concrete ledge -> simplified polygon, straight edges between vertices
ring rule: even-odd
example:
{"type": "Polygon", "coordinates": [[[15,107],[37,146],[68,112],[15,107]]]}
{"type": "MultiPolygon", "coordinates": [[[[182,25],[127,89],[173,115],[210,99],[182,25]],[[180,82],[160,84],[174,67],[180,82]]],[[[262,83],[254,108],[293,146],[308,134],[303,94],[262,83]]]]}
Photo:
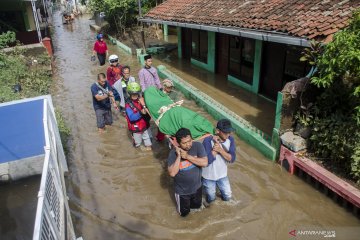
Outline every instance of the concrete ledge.
{"type": "Polygon", "coordinates": [[[97,32],[101,31],[101,27],[97,26],[99,25],[94,24],[90,24],[90,29],[97,32]]]}
{"type": "Polygon", "coordinates": [[[292,175],[295,171],[295,167],[299,168],[308,174],[334,192],[338,195],[354,205],[359,208],[360,206],[360,190],[356,188],[351,185],[327,170],[313,161],[307,158],[297,156],[296,154],[285,147],[281,146],[279,162],[283,165],[283,161],[287,160],[289,167],[289,171],[292,175]]]}
{"type": "Polygon", "coordinates": [[[126,45],[119,41],[115,38],[109,35],[108,36],[110,40],[113,44],[118,46],[121,49],[130,54],[132,54],[132,49],[126,45]]]}
{"type": "Polygon", "coordinates": [[[276,156],[276,149],[270,145],[271,140],[269,136],[264,133],[256,128],[248,122],[212,98],[191,85],[170,71],[164,66],[160,65],[158,68],[159,75],[164,78],[168,78],[173,81],[177,89],[184,93],[185,96],[194,100],[198,105],[202,107],[210,114],[216,119],[224,118],[228,118],[232,123],[236,133],[239,137],[254,147],[271,160],[275,160],[276,156]]]}

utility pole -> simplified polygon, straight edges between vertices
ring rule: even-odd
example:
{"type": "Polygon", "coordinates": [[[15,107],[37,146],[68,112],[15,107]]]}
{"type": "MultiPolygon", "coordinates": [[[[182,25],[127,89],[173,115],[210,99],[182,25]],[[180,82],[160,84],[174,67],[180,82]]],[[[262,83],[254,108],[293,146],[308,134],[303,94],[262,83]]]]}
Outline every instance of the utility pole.
{"type": "MultiPolygon", "coordinates": [[[[145,55],[146,51],[145,37],[144,32],[144,25],[142,21],[141,23],[141,35],[143,47],[143,52],[145,55]]],[[[139,21],[142,17],[141,1],[141,0],[138,0],[139,16],[139,21]]]]}

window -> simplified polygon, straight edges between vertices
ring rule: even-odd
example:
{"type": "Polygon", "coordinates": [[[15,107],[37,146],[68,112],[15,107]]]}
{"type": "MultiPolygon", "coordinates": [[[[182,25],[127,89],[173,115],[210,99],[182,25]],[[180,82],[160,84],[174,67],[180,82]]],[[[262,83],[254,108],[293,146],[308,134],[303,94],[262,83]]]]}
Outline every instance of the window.
{"type": "Polygon", "coordinates": [[[286,51],[286,55],[284,67],[283,80],[283,86],[288,82],[304,77],[309,72],[310,68],[311,67],[304,62],[300,62],[301,53],[302,49],[298,47],[288,46],[287,50],[286,51]]]}
{"type": "Polygon", "coordinates": [[[249,84],[252,84],[254,66],[255,44],[255,40],[244,38],[232,36],[230,38],[229,69],[229,73],[232,75],[249,84]]]}
{"type": "Polygon", "coordinates": [[[191,57],[202,62],[207,63],[208,45],[208,33],[205,31],[192,29],[191,31],[192,35],[191,52],[191,57]]]}

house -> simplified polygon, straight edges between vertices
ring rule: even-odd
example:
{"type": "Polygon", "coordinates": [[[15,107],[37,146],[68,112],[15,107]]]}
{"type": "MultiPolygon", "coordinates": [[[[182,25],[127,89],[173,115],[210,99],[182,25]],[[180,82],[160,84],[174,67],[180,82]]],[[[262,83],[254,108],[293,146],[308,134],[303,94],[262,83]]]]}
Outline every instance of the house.
{"type": "Polygon", "coordinates": [[[34,0],[0,0],[0,34],[4,32],[11,31],[15,31],[17,40],[23,44],[30,44],[37,43],[41,42],[44,37],[48,35],[47,23],[47,19],[44,17],[50,15],[48,12],[50,1],[46,0],[42,1],[34,0]],[[43,4],[47,5],[45,8],[43,4]]]}
{"type": "Polygon", "coordinates": [[[178,58],[187,59],[193,64],[212,72],[226,76],[227,80],[252,92],[271,100],[276,100],[277,94],[287,82],[295,80],[305,76],[309,73],[310,67],[304,63],[299,61],[302,49],[310,45],[308,41],[312,39],[326,43],[330,41],[334,33],[347,26],[352,11],[360,7],[360,0],[295,0],[224,0],[220,1],[214,0],[168,0],[148,12],[141,21],[149,23],[164,24],[164,30],[173,25],[177,28],[178,42],[178,58]]]}

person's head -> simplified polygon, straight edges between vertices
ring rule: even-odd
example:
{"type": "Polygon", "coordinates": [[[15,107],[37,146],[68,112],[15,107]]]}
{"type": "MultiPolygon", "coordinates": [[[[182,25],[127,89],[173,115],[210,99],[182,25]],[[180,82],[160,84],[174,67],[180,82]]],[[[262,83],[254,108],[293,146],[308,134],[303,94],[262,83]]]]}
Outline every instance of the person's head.
{"type": "Polygon", "coordinates": [[[110,65],[115,66],[118,64],[118,60],[119,60],[117,55],[110,55],[109,57],[109,61],[110,65]]]}
{"type": "Polygon", "coordinates": [[[126,80],[127,79],[130,77],[130,67],[128,66],[124,66],[122,69],[122,74],[126,80]]]}
{"type": "Polygon", "coordinates": [[[97,36],[97,40],[102,41],[103,41],[103,34],[99,33],[97,36]]]}
{"type": "Polygon", "coordinates": [[[145,54],[144,59],[145,66],[150,67],[151,67],[152,63],[152,56],[150,55],[146,55],[145,54]]]}
{"type": "Polygon", "coordinates": [[[169,79],[164,79],[163,84],[163,89],[165,93],[169,93],[173,90],[174,86],[173,82],[169,79]]]}
{"type": "Polygon", "coordinates": [[[139,98],[141,93],[141,89],[140,85],[136,82],[130,82],[127,86],[127,91],[129,95],[132,100],[135,100],[139,98]]]}
{"type": "Polygon", "coordinates": [[[106,75],[103,73],[99,73],[97,77],[97,79],[98,83],[102,86],[104,86],[106,82],[106,75]]]}
{"type": "Polygon", "coordinates": [[[190,149],[192,146],[193,141],[190,130],[186,128],[181,128],[176,132],[175,137],[176,139],[179,144],[180,148],[186,151],[190,150],[190,149]]]}
{"type": "Polygon", "coordinates": [[[220,138],[221,140],[225,141],[230,135],[234,130],[232,127],[230,120],[226,119],[222,119],[218,121],[215,132],[220,138]]]}

